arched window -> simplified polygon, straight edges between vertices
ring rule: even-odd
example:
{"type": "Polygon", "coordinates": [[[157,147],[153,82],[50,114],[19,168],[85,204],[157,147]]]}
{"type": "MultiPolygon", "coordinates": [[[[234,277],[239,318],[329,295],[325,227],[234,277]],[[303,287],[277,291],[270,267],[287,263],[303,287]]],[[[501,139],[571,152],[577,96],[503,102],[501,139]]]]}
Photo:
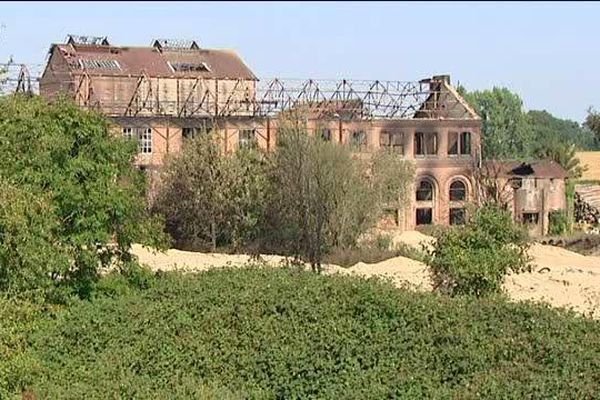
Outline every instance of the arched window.
{"type": "Polygon", "coordinates": [[[426,180],[421,180],[418,185],[416,192],[416,200],[419,201],[432,201],[433,199],[433,185],[430,181],[426,180]]]}
{"type": "Polygon", "coordinates": [[[458,180],[452,182],[450,186],[449,195],[450,201],[465,201],[467,196],[467,191],[466,186],[462,181],[458,180]]]}

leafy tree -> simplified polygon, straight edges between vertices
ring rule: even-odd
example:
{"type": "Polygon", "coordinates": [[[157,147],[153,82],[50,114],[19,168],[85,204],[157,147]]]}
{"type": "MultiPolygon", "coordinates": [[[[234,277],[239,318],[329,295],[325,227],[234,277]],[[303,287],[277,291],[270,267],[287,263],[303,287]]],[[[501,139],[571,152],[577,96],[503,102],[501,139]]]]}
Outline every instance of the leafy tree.
{"type": "Polygon", "coordinates": [[[461,89],[465,98],[474,108],[483,120],[482,135],[482,157],[489,159],[523,159],[528,157],[530,153],[530,147],[533,141],[532,132],[523,111],[523,103],[520,97],[506,88],[495,87],[491,90],[468,92],[461,89]]]}
{"type": "Polygon", "coordinates": [[[526,115],[532,131],[532,134],[535,139],[534,144],[542,147],[546,143],[551,144],[556,143],[573,145],[577,150],[590,150],[594,149],[594,135],[592,131],[584,126],[582,126],[577,122],[571,120],[558,118],[546,111],[530,110],[526,115]]]}
{"type": "MultiPolygon", "coordinates": [[[[34,243],[52,243],[54,251],[59,251],[62,256],[56,260],[68,259],[71,267],[59,277],[64,281],[75,283],[80,295],[87,294],[100,269],[111,265],[115,261],[124,265],[132,261],[128,250],[134,241],[159,247],[164,244],[160,221],[148,217],[145,199],[145,177],[131,165],[138,147],[122,139],[113,137],[109,132],[106,120],[98,114],[82,110],[65,98],[51,105],[41,98],[16,95],[0,99],[0,152],[4,155],[0,159],[0,178],[17,192],[23,201],[30,201],[35,209],[44,208],[48,221],[40,220],[40,224],[27,222],[38,227],[27,236],[34,243]]],[[[23,271],[16,271],[11,267],[19,264],[32,265],[25,260],[12,260],[8,265],[12,274],[24,275],[23,271]]],[[[0,245],[9,255],[11,244],[5,235],[0,241],[0,245]]],[[[42,246],[46,254],[50,254],[49,246],[42,246]]],[[[22,211],[15,205],[15,215],[22,211]]]]}
{"type": "Polygon", "coordinates": [[[53,283],[53,277],[57,275],[63,275],[69,270],[69,260],[65,252],[56,241],[54,233],[58,228],[59,222],[52,208],[49,196],[45,195],[37,195],[19,188],[2,178],[0,184],[0,290],[14,292],[47,288],[53,283]]]}
{"type": "Polygon", "coordinates": [[[394,174],[385,168],[384,160],[391,161],[391,156],[379,156],[367,162],[354,158],[349,148],[333,144],[308,135],[305,128],[297,125],[287,124],[281,127],[269,177],[270,184],[268,209],[270,214],[265,227],[265,238],[268,244],[280,251],[297,256],[311,264],[314,270],[320,271],[322,258],[334,247],[355,245],[358,237],[376,223],[384,207],[390,203],[399,201],[402,188],[412,179],[412,169],[396,162],[389,165],[400,167],[394,174]]]}
{"type": "Polygon", "coordinates": [[[514,224],[510,213],[493,204],[488,204],[475,211],[473,217],[465,226],[453,228],[441,231],[430,255],[430,265],[435,289],[452,295],[463,294],[469,294],[479,296],[499,292],[504,278],[508,273],[525,271],[530,269],[529,258],[526,252],[528,247],[527,236],[523,229],[514,224]]]}
{"type": "Polygon", "coordinates": [[[181,153],[167,160],[158,193],[153,206],[154,211],[165,217],[167,229],[179,247],[206,249],[210,248],[214,251],[218,246],[233,245],[239,247],[253,240],[259,230],[259,221],[264,205],[264,195],[266,159],[257,149],[241,149],[232,155],[224,155],[214,134],[207,131],[185,144],[181,153]]]}
{"type": "Polygon", "coordinates": [[[588,110],[588,114],[584,123],[584,126],[590,130],[591,130],[594,135],[594,137],[596,148],[600,147],[600,113],[594,110],[596,109],[590,107],[588,110]]]}
{"type": "Polygon", "coordinates": [[[534,153],[538,158],[551,160],[561,165],[568,173],[570,178],[580,178],[585,168],[580,164],[580,160],[577,158],[575,145],[558,141],[551,141],[553,142],[542,143],[536,147],[534,153]]]}

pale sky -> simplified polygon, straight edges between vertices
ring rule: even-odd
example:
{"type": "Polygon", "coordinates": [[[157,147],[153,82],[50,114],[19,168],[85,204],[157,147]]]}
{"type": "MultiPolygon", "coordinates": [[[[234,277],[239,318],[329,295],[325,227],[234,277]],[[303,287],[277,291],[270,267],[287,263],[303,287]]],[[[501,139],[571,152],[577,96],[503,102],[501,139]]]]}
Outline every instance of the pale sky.
{"type": "Polygon", "coordinates": [[[453,3],[449,2],[377,3],[371,2],[289,3],[245,2],[241,3],[159,2],[102,2],[89,3],[67,2],[42,3],[2,2],[0,6],[0,22],[4,25],[0,38],[0,61],[4,62],[10,54],[19,63],[44,63],[51,43],[62,43],[68,33],[97,36],[108,36],[111,43],[117,45],[149,45],[153,38],[173,38],[196,39],[201,47],[235,49],[259,78],[283,77],[288,78],[394,80],[417,80],[436,74],[451,74],[453,84],[460,82],[472,90],[490,88],[495,85],[505,86],[521,95],[527,109],[545,109],[560,117],[583,121],[589,106],[600,107],[600,3],[569,2],[453,3]]]}

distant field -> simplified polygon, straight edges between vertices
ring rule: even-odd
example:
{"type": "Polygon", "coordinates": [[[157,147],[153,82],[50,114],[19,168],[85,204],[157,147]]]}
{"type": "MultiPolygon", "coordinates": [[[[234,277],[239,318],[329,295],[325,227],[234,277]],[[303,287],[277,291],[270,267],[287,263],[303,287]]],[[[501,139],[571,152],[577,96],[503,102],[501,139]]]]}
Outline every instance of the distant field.
{"type": "Polygon", "coordinates": [[[576,154],[580,161],[582,166],[587,166],[587,171],[583,172],[582,180],[600,180],[600,151],[587,151],[585,152],[577,152],[576,154]]]}

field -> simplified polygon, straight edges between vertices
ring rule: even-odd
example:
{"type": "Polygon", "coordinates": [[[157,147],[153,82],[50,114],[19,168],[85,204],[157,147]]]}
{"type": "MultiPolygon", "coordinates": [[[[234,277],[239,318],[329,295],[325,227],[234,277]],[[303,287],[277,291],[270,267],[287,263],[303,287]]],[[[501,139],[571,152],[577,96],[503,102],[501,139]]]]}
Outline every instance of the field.
{"type": "Polygon", "coordinates": [[[600,323],[570,312],[498,299],[457,298],[399,289],[383,282],[342,275],[324,276],[289,268],[253,267],[230,269],[217,268],[194,274],[166,273],[137,279],[134,287],[122,277],[109,276],[102,279],[94,301],[74,300],[66,306],[50,307],[12,300],[0,300],[0,398],[18,397],[23,388],[29,396],[43,399],[190,398],[229,399],[321,398],[376,399],[386,398],[535,399],[560,398],[594,398],[600,390],[600,323]]]}
{"type": "Polygon", "coordinates": [[[584,171],[581,179],[583,180],[600,181],[600,151],[586,151],[584,152],[577,152],[576,155],[579,159],[582,166],[587,166],[587,171],[584,171]]]}

